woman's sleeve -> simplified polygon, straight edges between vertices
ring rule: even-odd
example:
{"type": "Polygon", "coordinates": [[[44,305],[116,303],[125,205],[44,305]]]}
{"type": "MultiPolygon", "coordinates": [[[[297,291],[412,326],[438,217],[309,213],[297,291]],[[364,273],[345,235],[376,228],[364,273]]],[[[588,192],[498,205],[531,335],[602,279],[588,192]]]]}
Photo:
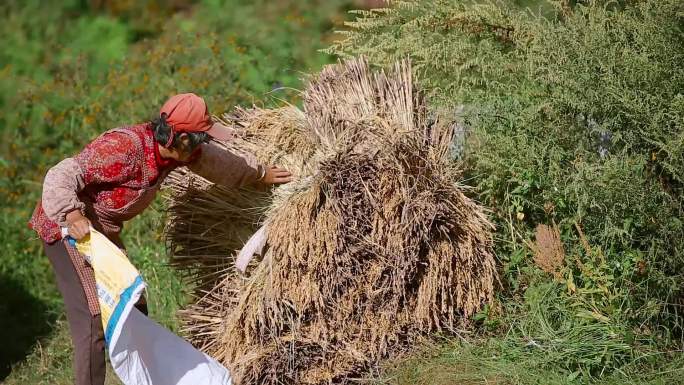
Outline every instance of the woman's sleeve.
{"type": "Polygon", "coordinates": [[[201,153],[196,159],[188,164],[188,169],[214,183],[229,187],[241,187],[253,184],[263,176],[265,169],[257,161],[255,157],[250,154],[237,154],[214,143],[201,144],[201,153]]]}
{"type": "Polygon", "coordinates": [[[74,157],[65,159],[50,169],[47,173],[43,184],[42,205],[47,217],[61,226],[66,226],[66,214],[77,209],[83,213],[85,206],[78,198],[78,193],[89,185],[103,183],[122,183],[132,179],[136,174],[140,160],[136,158],[135,143],[127,134],[114,132],[100,136],[88,145],[81,153],[74,157]]]}
{"type": "Polygon", "coordinates": [[[84,213],[85,205],[77,198],[77,192],[84,188],[84,181],[83,174],[76,161],[72,158],[66,158],[49,170],[44,179],[42,195],[42,207],[48,218],[55,222],[62,227],[66,226],[66,214],[77,209],[84,213]]]}

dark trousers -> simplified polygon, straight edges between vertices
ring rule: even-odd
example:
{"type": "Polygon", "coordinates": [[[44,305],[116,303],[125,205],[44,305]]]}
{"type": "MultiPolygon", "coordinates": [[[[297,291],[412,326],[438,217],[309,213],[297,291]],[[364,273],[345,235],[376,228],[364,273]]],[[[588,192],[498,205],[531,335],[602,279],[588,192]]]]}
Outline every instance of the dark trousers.
{"type": "MultiPolygon", "coordinates": [[[[104,385],[106,371],[105,358],[105,339],[100,315],[93,317],[90,312],[84,290],[70,257],[63,243],[59,241],[51,244],[43,242],[45,251],[52,265],[58,287],[64,301],[67,318],[74,347],[74,363],[75,385],[104,385]]],[[[134,306],[144,314],[148,315],[147,303],[144,294],[134,306]]]]}
{"type": "Polygon", "coordinates": [[[52,265],[58,288],[64,300],[67,318],[74,348],[74,372],[76,385],[104,385],[106,368],[105,361],[105,339],[100,315],[93,317],[90,312],[84,290],[70,257],[63,243],[59,241],[51,244],[44,243],[45,251],[52,265]]]}

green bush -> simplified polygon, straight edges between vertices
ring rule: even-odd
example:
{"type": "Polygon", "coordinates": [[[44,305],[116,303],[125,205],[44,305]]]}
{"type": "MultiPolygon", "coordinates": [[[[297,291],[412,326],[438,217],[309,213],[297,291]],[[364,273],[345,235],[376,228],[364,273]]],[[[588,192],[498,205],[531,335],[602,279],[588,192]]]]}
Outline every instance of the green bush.
{"type": "Polygon", "coordinates": [[[455,117],[469,129],[461,161],[476,188],[477,198],[491,209],[497,228],[497,250],[504,276],[503,308],[516,333],[508,338],[551,341],[544,347],[564,354],[548,354],[549,364],[591,376],[605,373],[646,356],[682,343],[681,291],[684,267],[683,187],[684,177],[684,45],[684,3],[678,0],[610,1],[587,1],[577,5],[565,1],[549,2],[532,10],[511,6],[509,2],[482,3],[469,1],[443,0],[395,3],[394,9],[361,13],[343,39],[329,50],[342,55],[366,54],[374,64],[386,65],[399,58],[412,57],[417,73],[434,104],[443,109],[464,110],[455,117]],[[543,297],[530,294],[548,285],[553,277],[541,274],[534,264],[530,247],[536,225],[558,223],[565,250],[565,268],[543,297]]]}

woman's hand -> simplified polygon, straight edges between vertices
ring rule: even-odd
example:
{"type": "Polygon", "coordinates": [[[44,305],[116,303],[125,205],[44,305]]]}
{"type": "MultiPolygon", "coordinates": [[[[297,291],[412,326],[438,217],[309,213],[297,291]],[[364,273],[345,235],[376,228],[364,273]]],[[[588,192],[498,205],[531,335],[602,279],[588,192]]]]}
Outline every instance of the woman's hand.
{"type": "Polygon", "coordinates": [[[264,176],[259,182],[264,185],[270,185],[283,184],[292,181],[292,174],[286,169],[275,166],[266,166],[266,168],[264,176]]]}
{"type": "Polygon", "coordinates": [[[68,231],[70,236],[76,240],[80,240],[85,237],[89,233],[90,229],[90,221],[85,217],[81,214],[80,210],[75,210],[70,212],[66,215],[66,219],[68,226],[68,231]]]}

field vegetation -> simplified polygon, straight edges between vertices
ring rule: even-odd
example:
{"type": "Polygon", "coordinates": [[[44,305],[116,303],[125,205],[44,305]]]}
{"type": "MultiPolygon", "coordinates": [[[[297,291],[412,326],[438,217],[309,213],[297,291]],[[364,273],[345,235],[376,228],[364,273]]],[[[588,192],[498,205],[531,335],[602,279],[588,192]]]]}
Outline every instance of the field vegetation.
{"type": "MultiPolygon", "coordinates": [[[[7,0],[0,3],[0,197],[0,237],[4,248],[0,263],[0,340],[6,341],[0,354],[0,381],[9,384],[67,384],[71,382],[70,346],[61,300],[39,242],[26,225],[39,194],[45,170],[107,129],[148,119],[168,96],[182,89],[202,94],[216,114],[238,105],[280,106],[282,100],[297,103],[300,77],[340,57],[364,55],[377,67],[408,56],[434,111],[455,120],[463,130],[453,145],[453,160],[464,170],[472,197],[487,207],[496,226],[495,250],[501,278],[495,301],[474,316],[477,327],[455,336],[439,336],[378,373],[378,382],[403,384],[682,384],[684,233],[683,214],[684,152],[684,4],[680,0],[510,1],[489,2],[449,0],[392,1],[392,10],[345,12],[363,5],[352,1],[181,0],[165,1],[7,0]],[[343,28],[343,20],[356,20],[343,28]]],[[[148,282],[151,316],[177,331],[176,311],[187,303],[190,289],[167,263],[163,237],[164,204],[160,198],[149,211],[129,224],[124,234],[130,254],[148,282]]]]}

